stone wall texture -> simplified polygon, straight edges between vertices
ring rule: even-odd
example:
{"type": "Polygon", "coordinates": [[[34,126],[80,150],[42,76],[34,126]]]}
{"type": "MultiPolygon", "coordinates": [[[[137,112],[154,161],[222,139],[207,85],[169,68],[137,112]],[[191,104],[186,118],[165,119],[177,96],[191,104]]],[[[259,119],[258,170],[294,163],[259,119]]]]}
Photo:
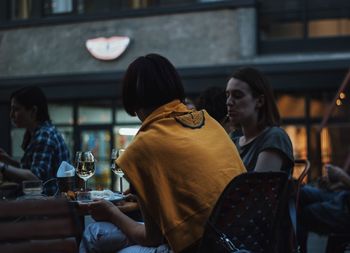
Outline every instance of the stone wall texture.
{"type": "Polygon", "coordinates": [[[241,9],[224,9],[220,10],[129,18],[121,18],[102,21],[86,22],[60,25],[40,26],[0,31],[0,77],[10,77],[89,73],[112,71],[123,71],[134,58],[151,52],[160,53],[168,58],[178,67],[195,67],[231,64],[240,59],[255,56],[255,10],[251,8],[243,8],[241,9]],[[85,48],[85,43],[87,39],[99,37],[130,36],[131,44],[119,59],[111,61],[101,61],[93,58],[85,48]]]}

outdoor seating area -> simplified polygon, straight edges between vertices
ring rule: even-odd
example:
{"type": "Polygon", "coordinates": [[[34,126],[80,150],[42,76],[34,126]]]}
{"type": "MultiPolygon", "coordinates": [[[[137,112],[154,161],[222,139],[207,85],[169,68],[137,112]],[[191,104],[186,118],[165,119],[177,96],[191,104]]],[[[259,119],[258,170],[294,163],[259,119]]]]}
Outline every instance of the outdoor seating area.
{"type": "Polygon", "coordinates": [[[39,0],[0,0],[0,253],[350,253],[350,0],[39,0]]]}

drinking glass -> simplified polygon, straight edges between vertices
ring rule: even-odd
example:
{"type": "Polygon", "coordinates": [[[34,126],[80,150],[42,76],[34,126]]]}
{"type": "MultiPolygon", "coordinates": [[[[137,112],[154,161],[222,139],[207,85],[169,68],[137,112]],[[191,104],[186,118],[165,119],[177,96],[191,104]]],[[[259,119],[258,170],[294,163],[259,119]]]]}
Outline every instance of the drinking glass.
{"type": "Polygon", "coordinates": [[[83,203],[91,202],[92,200],[91,196],[91,192],[88,192],[84,191],[86,192],[78,192],[77,195],[77,201],[83,203]]]}
{"type": "Polygon", "coordinates": [[[118,176],[120,184],[120,192],[123,193],[123,179],[124,173],[118,164],[115,163],[115,160],[122,155],[122,153],[126,150],[122,149],[112,149],[111,158],[111,170],[118,176]]]}
{"type": "Polygon", "coordinates": [[[91,151],[84,151],[86,152],[81,152],[80,156],[78,156],[76,172],[79,177],[84,180],[84,191],[86,191],[87,187],[87,180],[94,175],[95,171],[95,159],[91,151]]]}
{"type": "Polygon", "coordinates": [[[26,196],[41,195],[43,190],[43,184],[41,180],[26,180],[22,182],[22,188],[23,192],[26,196]]]}

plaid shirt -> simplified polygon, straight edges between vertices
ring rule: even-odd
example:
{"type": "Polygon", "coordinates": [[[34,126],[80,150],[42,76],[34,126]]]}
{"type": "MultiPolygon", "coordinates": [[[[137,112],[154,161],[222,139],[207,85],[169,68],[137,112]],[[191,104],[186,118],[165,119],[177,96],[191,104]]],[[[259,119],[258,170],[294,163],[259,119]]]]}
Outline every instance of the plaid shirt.
{"type": "MultiPolygon", "coordinates": [[[[21,160],[21,168],[25,169],[29,169],[39,178],[44,182],[48,180],[56,177],[56,172],[62,161],[66,161],[69,162],[69,152],[67,147],[62,136],[58,131],[49,121],[45,121],[35,129],[34,134],[31,139],[29,144],[25,150],[24,154],[21,160]]],[[[53,195],[57,188],[55,181],[50,183],[44,187],[44,193],[48,195],[53,195]]]]}

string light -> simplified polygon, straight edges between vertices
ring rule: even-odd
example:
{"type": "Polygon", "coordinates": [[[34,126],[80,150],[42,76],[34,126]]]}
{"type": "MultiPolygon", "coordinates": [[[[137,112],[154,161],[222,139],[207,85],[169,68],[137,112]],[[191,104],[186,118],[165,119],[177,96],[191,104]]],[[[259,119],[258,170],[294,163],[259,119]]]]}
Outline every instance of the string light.
{"type": "Polygon", "coordinates": [[[342,91],[339,95],[340,100],[341,99],[345,99],[346,98],[346,94],[343,92],[342,91]]]}
{"type": "Polygon", "coordinates": [[[342,104],[342,103],[341,99],[337,99],[336,101],[336,105],[339,106],[343,105],[342,104]]]}

